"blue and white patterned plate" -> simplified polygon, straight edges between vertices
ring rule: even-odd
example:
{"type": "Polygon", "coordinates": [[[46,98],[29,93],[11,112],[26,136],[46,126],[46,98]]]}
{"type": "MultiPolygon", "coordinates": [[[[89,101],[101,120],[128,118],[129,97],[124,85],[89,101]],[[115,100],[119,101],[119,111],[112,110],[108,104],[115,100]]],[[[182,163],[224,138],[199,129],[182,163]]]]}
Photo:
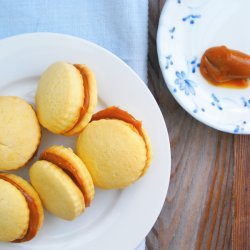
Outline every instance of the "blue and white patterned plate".
{"type": "Polygon", "coordinates": [[[201,56],[207,48],[221,45],[225,45],[232,49],[243,51],[245,53],[250,54],[250,34],[248,26],[250,23],[250,0],[168,0],[165,5],[162,12],[159,24],[157,38],[157,48],[160,65],[164,78],[169,89],[175,98],[185,110],[198,120],[209,126],[222,131],[238,134],[250,134],[250,88],[244,89],[233,89],[216,87],[208,83],[201,75],[199,69],[201,56]]]}

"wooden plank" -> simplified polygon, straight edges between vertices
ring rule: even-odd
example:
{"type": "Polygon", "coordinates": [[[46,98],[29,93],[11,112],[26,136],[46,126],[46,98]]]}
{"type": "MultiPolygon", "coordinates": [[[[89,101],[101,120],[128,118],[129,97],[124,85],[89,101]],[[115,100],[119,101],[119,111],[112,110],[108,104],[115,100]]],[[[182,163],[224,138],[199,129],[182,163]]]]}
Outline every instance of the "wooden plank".
{"type": "Polygon", "coordinates": [[[172,166],[170,186],[166,200],[162,211],[154,227],[148,236],[146,241],[147,249],[173,250],[180,249],[231,249],[232,216],[233,196],[232,198],[233,183],[234,139],[232,135],[216,131],[196,121],[179,106],[166,87],[159,68],[156,50],[155,40],[159,17],[164,1],[160,0],[149,0],[149,50],[148,67],[149,87],[156,99],[161,109],[167,124],[171,143],[172,153],[172,166]]]}
{"type": "Polygon", "coordinates": [[[234,200],[234,217],[232,237],[232,241],[233,249],[238,250],[246,249],[250,249],[250,136],[235,136],[235,154],[234,177],[234,186],[233,190],[234,200]]]}

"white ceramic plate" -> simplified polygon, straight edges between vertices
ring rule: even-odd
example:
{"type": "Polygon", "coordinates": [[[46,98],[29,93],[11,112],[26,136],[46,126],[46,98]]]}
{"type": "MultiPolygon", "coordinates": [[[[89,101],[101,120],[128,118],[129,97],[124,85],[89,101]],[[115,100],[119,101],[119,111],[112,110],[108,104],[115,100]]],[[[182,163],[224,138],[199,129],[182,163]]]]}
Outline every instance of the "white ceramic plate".
{"type": "Polygon", "coordinates": [[[157,47],[160,65],[165,80],[169,89],[175,98],[185,110],[198,120],[212,127],[226,132],[248,134],[250,133],[250,88],[240,90],[215,87],[207,82],[201,75],[199,71],[199,64],[202,55],[207,48],[215,46],[225,45],[232,49],[240,50],[250,55],[250,34],[247,26],[250,22],[250,0],[168,0],[163,9],[160,20],[157,37],[157,47]]]}
{"type": "MultiPolygon", "coordinates": [[[[90,42],[77,38],[65,35],[46,33],[37,33],[17,36],[5,39],[0,41],[0,69],[1,74],[0,89],[0,95],[17,95],[34,104],[34,95],[39,77],[48,65],[56,61],[64,60],[73,63],[86,63],[94,72],[97,79],[99,98],[98,109],[113,105],[120,106],[142,121],[151,138],[153,150],[153,161],[148,173],[135,184],[121,191],[115,190],[111,191],[97,190],[95,198],[90,208],[73,222],[62,221],[46,212],[44,225],[36,238],[29,242],[20,244],[0,244],[0,249],[26,249],[55,250],[59,249],[116,250],[125,250],[134,249],[147,234],[150,230],[157,218],[163,205],[168,188],[170,173],[170,150],[168,134],[162,115],[154,99],[146,86],[132,70],[118,58],[106,50],[90,42]]],[[[41,145],[35,161],[43,149],[54,144],[61,144],[75,148],[75,137],[66,137],[54,135],[44,129],[41,145]]],[[[28,167],[16,172],[28,179],[28,167]]]]}

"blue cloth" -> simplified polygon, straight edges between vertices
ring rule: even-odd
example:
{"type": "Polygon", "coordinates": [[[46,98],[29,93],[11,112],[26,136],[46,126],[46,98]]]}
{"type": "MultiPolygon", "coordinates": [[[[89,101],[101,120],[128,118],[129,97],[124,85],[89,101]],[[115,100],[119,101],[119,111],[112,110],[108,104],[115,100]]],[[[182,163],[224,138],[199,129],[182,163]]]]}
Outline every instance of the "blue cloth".
{"type": "Polygon", "coordinates": [[[18,34],[30,32],[52,32],[69,34],[89,40],[98,44],[114,53],[122,59],[134,69],[145,82],[147,81],[147,40],[148,0],[19,0],[0,0],[0,38],[2,38],[18,34]]]}

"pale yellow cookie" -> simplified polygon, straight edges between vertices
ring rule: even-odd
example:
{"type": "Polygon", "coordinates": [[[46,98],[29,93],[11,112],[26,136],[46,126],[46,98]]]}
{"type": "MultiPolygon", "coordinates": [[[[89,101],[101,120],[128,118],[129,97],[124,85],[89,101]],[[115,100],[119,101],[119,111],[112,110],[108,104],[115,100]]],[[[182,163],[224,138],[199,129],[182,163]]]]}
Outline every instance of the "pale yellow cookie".
{"type": "Polygon", "coordinates": [[[62,134],[68,131],[74,127],[79,118],[80,112],[82,108],[84,99],[84,89],[83,80],[81,75],[79,71],[71,64],[63,62],[58,62],[48,67],[48,68],[42,75],[40,79],[36,94],[36,103],[38,118],[41,124],[46,128],[52,132],[58,134],[62,134]]]}
{"type": "Polygon", "coordinates": [[[18,97],[10,96],[0,96],[0,170],[11,170],[19,168],[25,165],[32,157],[35,153],[39,145],[41,136],[41,132],[39,124],[35,113],[31,106],[25,101],[18,97]]]}
{"type": "Polygon", "coordinates": [[[137,180],[142,175],[147,164],[147,149],[143,138],[134,127],[130,124],[121,120],[115,119],[100,119],[100,120],[89,123],[80,135],[77,142],[77,153],[87,167],[93,179],[95,185],[101,188],[108,189],[124,188],[137,180]]]}
{"type": "Polygon", "coordinates": [[[42,153],[40,158],[41,160],[45,160],[50,162],[61,168],[61,169],[66,171],[66,173],[70,173],[71,176],[76,184],[83,194],[86,206],[89,206],[94,197],[94,191],[95,193],[93,181],[86,167],[80,158],[73,152],[71,148],[66,148],[62,146],[53,146],[49,148],[48,148],[42,153]]]}
{"type": "Polygon", "coordinates": [[[93,73],[86,65],[76,64],[77,65],[73,65],[78,69],[82,76],[83,80],[85,94],[84,99],[84,104],[77,122],[72,129],[67,132],[63,133],[66,135],[73,135],[82,131],[84,127],[88,124],[91,119],[92,115],[97,104],[97,92],[96,81],[95,77],[93,73]]]}
{"type": "Polygon", "coordinates": [[[40,160],[33,164],[30,170],[30,179],[33,186],[38,193],[46,209],[55,215],[63,219],[68,220],[72,220],[78,216],[85,209],[84,199],[83,195],[80,190],[69,176],[60,168],[52,163],[44,160],[40,160]]]}
{"type": "Polygon", "coordinates": [[[17,188],[7,181],[0,179],[0,242],[8,242],[16,240],[24,237],[28,229],[29,223],[29,210],[28,205],[23,195],[17,188]]]}
{"type": "Polygon", "coordinates": [[[21,192],[27,203],[29,214],[27,231],[19,237],[15,239],[15,242],[21,242],[28,241],[35,237],[42,225],[44,217],[42,204],[38,195],[31,185],[25,180],[22,178],[18,176],[11,174],[4,173],[0,173],[0,179],[9,183],[21,192]]]}
{"type": "Polygon", "coordinates": [[[147,152],[147,154],[145,166],[142,173],[142,176],[146,173],[152,161],[152,149],[150,140],[148,135],[145,129],[142,126],[142,131],[145,144],[147,152]]]}
{"type": "Polygon", "coordinates": [[[14,182],[22,191],[21,191],[25,197],[29,196],[27,201],[30,212],[30,221],[29,228],[25,236],[26,237],[21,238],[20,241],[21,242],[30,240],[35,237],[41,227],[43,223],[44,217],[43,207],[40,198],[37,193],[34,189],[27,181],[20,177],[12,174],[8,174],[0,173],[0,179],[2,175],[3,176],[7,177],[10,181],[14,182]]]}

